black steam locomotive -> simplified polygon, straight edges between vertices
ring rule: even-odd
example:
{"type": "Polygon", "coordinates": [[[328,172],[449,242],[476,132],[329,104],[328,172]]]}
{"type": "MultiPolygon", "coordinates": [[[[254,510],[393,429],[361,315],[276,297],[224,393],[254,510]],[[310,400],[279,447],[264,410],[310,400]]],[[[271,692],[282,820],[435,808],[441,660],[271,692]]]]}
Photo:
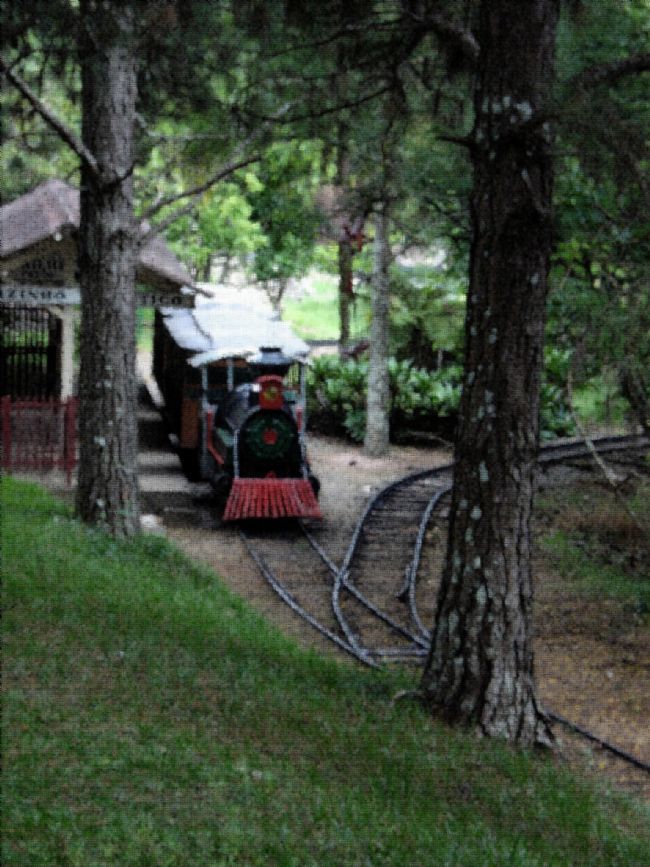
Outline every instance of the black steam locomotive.
{"type": "Polygon", "coordinates": [[[240,306],[211,302],[189,309],[161,309],[155,315],[153,372],[164,402],[164,412],[184,467],[190,477],[208,480],[219,495],[227,496],[223,520],[236,520],[245,518],[322,517],[316,497],[320,485],[311,472],[305,450],[305,366],[309,347],[292,333],[286,324],[240,306]]]}

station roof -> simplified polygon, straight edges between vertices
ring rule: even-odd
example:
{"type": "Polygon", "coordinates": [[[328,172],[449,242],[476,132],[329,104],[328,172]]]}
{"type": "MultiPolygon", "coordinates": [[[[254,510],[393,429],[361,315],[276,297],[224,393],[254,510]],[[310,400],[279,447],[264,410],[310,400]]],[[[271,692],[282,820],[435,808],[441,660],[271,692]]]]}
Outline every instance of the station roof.
{"type": "Polygon", "coordinates": [[[293,333],[289,325],[264,313],[252,310],[244,305],[213,301],[198,304],[194,309],[161,308],[165,325],[176,343],[183,349],[192,353],[189,363],[196,368],[217,360],[238,357],[253,360],[260,354],[262,348],[277,347],[287,358],[300,363],[306,363],[309,350],[308,344],[293,333]]]}
{"type": "MultiPolygon", "coordinates": [[[[5,259],[59,234],[77,234],[80,218],[80,190],[58,179],[52,179],[44,182],[22,196],[0,207],[0,259],[5,259]]],[[[192,278],[186,268],[176,257],[159,236],[153,236],[140,251],[137,267],[137,280],[149,284],[163,284],[173,289],[186,286],[193,286],[192,278]]],[[[143,222],[141,229],[143,233],[149,231],[149,225],[143,222]]]]}

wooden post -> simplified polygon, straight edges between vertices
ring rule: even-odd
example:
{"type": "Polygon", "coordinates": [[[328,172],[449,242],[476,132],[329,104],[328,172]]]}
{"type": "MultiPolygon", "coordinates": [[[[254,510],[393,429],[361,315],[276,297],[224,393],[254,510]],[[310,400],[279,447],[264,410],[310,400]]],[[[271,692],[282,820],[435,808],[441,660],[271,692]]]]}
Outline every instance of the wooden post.
{"type": "Polygon", "coordinates": [[[76,463],[76,414],[77,402],[76,398],[70,397],[65,401],[64,432],[64,468],[66,472],[66,481],[68,486],[70,486],[72,473],[76,463]]]}
{"type": "Polygon", "coordinates": [[[6,469],[11,468],[11,398],[8,394],[1,398],[2,432],[2,466],[6,469]]]}

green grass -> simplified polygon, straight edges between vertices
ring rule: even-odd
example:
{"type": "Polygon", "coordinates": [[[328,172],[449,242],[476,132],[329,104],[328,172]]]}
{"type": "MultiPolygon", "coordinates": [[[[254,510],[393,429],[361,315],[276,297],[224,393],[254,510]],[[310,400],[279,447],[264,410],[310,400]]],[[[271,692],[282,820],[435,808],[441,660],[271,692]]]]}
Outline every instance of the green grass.
{"type": "MultiPolygon", "coordinates": [[[[287,299],[282,304],[282,318],[287,321],[298,335],[307,340],[337,340],[339,335],[338,286],[337,278],[325,275],[314,276],[310,289],[310,293],[299,299],[287,299]]],[[[351,316],[351,335],[353,339],[366,335],[368,331],[366,304],[358,298],[351,316]]]]}
{"type": "Polygon", "coordinates": [[[572,582],[574,587],[591,596],[597,595],[620,600],[631,605],[639,616],[650,626],[650,544],[645,528],[650,527],[650,484],[642,483],[626,501],[639,522],[639,528],[620,505],[611,492],[595,484],[577,486],[548,492],[536,503],[541,512],[551,512],[556,528],[542,539],[542,547],[563,579],[572,582]]]}
{"type": "Polygon", "coordinates": [[[405,674],[365,672],[299,649],[228,592],[213,573],[190,564],[177,550],[156,536],[119,543],[72,520],[66,508],[34,485],[2,480],[2,541],[4,588],[4,865],[38,867],[57,865],[144,867],[239,865],[313,865],[317,867],[352,865],[642,865],[650,843],[647,809],[627,799],[591,789],[547,757],[515,750],[435,725],[415,704],[389,702],[395,691],[409,684],[405,674]]]}
{"type": "Polygon", "coordinates": [[[558,531],[548,536],[544,543],[545,550],[551,554],[562,577],[572,581],[590,595],[598,595],[630,602],[646,622],[650,623],[650,575],[640,575],[636,578],[626,574],[620,568],[601,562],[598,557],[582,547],[578,547],[576,543],[581,541],[563,531],[558,531]]]}
{"type": "Polygon", "coordinates": [[[154,312],[153,308],[138,308],[136,314],[136,342],[138,350],[152,351],[153,345],[153,332],[154,312]]]}
{"type": "Polygon", "coordinates": [[[616,383],[613,379],[611,374],[607,373],[596,377],[575,390],[574,399],[575,411],[584,423],[594,425],[610,425],[623,426],[629,408],[626,400],[619,394],[616,383]]]}

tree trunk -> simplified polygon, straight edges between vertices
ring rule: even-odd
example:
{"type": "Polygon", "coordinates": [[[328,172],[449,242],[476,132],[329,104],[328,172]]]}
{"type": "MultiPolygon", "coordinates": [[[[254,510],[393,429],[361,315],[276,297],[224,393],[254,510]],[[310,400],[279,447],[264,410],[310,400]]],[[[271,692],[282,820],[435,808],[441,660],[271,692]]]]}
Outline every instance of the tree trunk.
{"type": "Polygon", "coordinates": [[[558,0],[483,0],[481,7],[479,78],[476,95],[473,160],[474,181],[471,205],[473,233],[466,321],[465,377],[460,408],[447,556],[439,595],[431,648],[421,684],[426,703],[448,721],[475,726],[481,733],[527,744],[552,742],[552,735],[535,695],[533,661],[531,525],[538,445],[539,388],[542,370],[547,279],[552,241],[552,165],[550,131],[541,114],[552,75],[558,0]]]}
{"type": "Polygon", "coordinates": [[[633,416],[646,436],[650,435],[650,409],[645,382],[640,370],[636,369],[633,363],[626,359],[619,366],[619,382],[622,395],[628,401],[633,416]]]}
{"type": "MultiPolygon", "coordinates": [[[[338,294],[339,316],[339,353],[341,354],[349,347],[350,339],[350,316],[353,281],[353,252],[350,240],[342,236],[338,240],[338,261],[339,283],[338,294]]],[[[336,182],[338,193],[345,202],[345,208],[351,221],[349,194],[349,176],[350,172],[348,146],[349,124],[342,119],[337,126],[337,163],[336,182]]],[[[338,96],[340,102],[346,89],[347,76],[342,71],[337,78],[338,96]]],[[[342,48],[338,54],[339,60],[338,65],[340,70],[342,63],[342,48]]]]}
{"type": "Polygon", "coordinates": [[[81,59],[82,72],[83,142],[96,158],[98,173],[82,168],[79,262],[81,293],[81,346],[79,396],[80,459],[76,507],[81,518],[88,523],[104,525],[114,536],[131,535],[139,530],[138,484],[136,471],[137,449],[135,351],[135,302],[136,226],[133,211],[134,118],[137,93],[133,7],[129,4],[105,4],[81,0],[81,19],[86,29],[81,59]]]}
{"type": "Polygon", "coordinates": [[[353,270],[352,265],[353,253],[350,241],[340,239],[338,243],[338,254],[339,288],[338,294],[339,308],[339,350],[341,354],[348,348],[350,341],[350,326],[351,288],[353,284],[353,270]]]}
{"type": "Polygon", "coordinates": [[[389,221],[387,204],[383,202],[379,208],[375,222],[374,261],[372,287],[372,314],[367,395],[367,419],[364,446],[366,454],[375,457],[383,456],[387,451],[389,444],[389,375],[388,366],[389,344],[389,275],[390,253],[388,230],[389,221]]]}

